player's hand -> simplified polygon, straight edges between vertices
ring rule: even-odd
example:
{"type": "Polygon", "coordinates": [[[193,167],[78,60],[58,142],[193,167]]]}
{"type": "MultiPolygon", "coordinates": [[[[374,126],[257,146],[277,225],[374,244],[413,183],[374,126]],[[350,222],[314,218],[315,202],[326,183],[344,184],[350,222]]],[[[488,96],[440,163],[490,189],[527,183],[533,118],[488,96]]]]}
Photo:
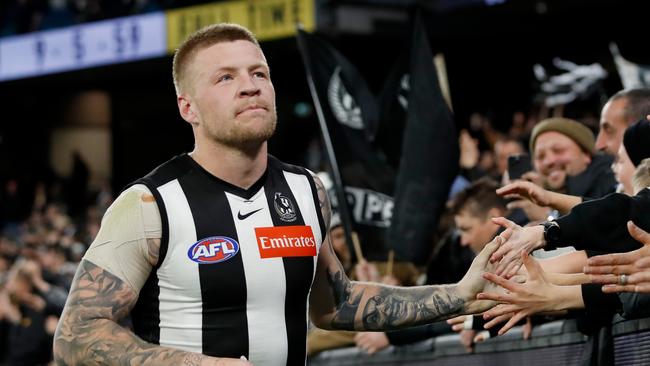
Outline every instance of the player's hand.
{"type": "Polygon", "coordinates": [[[478,255],[474,259],[469,269],[465,275],[457,285],[457,291],[461,298],[465,299],[465,314],[474,314],[482,312],[494,306],[493,301],[481,301],[476,299],[476,295],[481,292],[489,292],[498,290],[493,284],[483,278],[483,274],[493,270],[494,264],[490,263],[489,259],[493,254],[507,239],[511,237],[512,230],[507,229],[488,243],[478,255]]]}
{"type": "Polygon", "coordinates": [[[518,271],[522,264],[521,259],[521,253],[523,252],[527,254],[543,246],[544,242],[543,235],[544,229],[540,225],[528,227],[522,227],[507,219],[502,217],[492,219],[493,222],[511,231],[512,235],[491,255],[490,261],[494,263],[498,261],[495,271],[496,274],[507,278],[514,276],[518,271]]]}
{"type": "Polygon", "coordinates": [[[629,221],[627,225],[630,235],[636,240],[642,243],[643,247],[634,251],[625,253],[596,256],[589,259],[584,269],[585,273],[590,275],[591,281],[594,283],[604,284],[603,291],[608,293],[615,292],[631,292],[650,293],[650,234],[629,221]]]}
{"type": "Polygon", "coordinates": [[[483,316],[486,320],[491,319],[484,327],[489,328],[508,319],[507,323],[498,331],[499,335],[504,334],[521,320],[528,316],[542,312],[562,310],[567,308],[566,295],[572,288],[565,286],[556,286],[549,282],[544,271],[538,262],[526,253],[522,253],[522,260],[528,273],[528,280],[524,283],[518,283],[512,280],[508,280],[491,273],[485,273],[483,277],[506,290],[505,292],[489,293],[485,292],[478,294],[477,299],[496,301],[502,304],[485,312],[483,316]],[[498,321],[491,321],[495,318],[499,318],[498,321]]]}

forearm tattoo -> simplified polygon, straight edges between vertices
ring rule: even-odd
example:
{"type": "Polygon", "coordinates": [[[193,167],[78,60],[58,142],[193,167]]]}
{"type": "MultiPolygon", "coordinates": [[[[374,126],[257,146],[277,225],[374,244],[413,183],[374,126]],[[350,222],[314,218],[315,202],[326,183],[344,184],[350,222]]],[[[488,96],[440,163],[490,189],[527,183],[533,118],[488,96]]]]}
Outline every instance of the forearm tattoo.
{"type": "Polygon", "coordinates": [[[341,270],[334,272],[329,272],[329,281],[333,292],[336,310],[331,322],[332,328],[337,329],[362,330],[391,330],[434,322],[452,317],[461,314],[465,303],[458,295],[454,286],[432,286],[407,288],[391,287],[375,284],[352,282],[346,278],[341,270]]]}
{"type": "Polygon", "coordinates": [[[455,293],[454,289],[450,287],[435,287],[431,295],[432,288],[394,288],[380,287],[378,295],[373,296],[366,302],[362,317],[363,325],[366,330],[377,330],[394,329],[433,322],[460,314],[464,303],[455,293]]]}
{"type": "Polygon", "coordinates": [[[343,270],[330,275],[328,279],[334,294],[334,298],[337,310],[332,320],[332,327],[338,329],[349,329],[354,322],[355,316],[359,306],[359,304],[363,295],[363,291],[361,291],[356,294],[352,295],[352,284],[350,281],[343,278],[344,275],[343,270]]]}
{"type": "Polygon", "coordinates": [[[137,293],[117,277],[88,261],[83,260],[78,267],[66,305],[55,334],[54,347],[54,357],[57,365],[100,364],[138,365],[142,364],[198,366],[205,356],[159,346],[145,342],[134,334],[118,325],[116,321],[127,315],[137,300],[137,293]]]}

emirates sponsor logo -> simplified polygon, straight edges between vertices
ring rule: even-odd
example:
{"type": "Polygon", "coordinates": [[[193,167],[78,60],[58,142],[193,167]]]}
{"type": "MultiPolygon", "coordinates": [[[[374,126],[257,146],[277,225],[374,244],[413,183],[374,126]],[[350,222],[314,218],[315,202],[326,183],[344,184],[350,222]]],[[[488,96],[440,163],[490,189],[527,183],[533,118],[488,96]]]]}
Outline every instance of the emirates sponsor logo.
{"type": "Polygon", "coordinates": [[[258,246],[261,258],[287,257],[316,256],[317,254],[316,243],[311,226],[281,226],[279,227],[273,227],[255,228],[258,246]]]}

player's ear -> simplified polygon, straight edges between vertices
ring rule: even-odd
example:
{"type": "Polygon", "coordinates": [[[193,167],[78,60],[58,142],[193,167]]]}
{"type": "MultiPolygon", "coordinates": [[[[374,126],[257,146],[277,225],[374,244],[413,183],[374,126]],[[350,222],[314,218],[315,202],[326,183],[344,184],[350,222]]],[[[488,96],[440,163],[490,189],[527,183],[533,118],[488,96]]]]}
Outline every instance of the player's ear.
{"type": "Polygon", "coordinates": [[[177,97],[177,103],[180,114],[182,118],[190,124],[195,125],[199,123],[199,116],[194,104],[191,98],[187,95],[183,94],[179,94],[177,97]]]}

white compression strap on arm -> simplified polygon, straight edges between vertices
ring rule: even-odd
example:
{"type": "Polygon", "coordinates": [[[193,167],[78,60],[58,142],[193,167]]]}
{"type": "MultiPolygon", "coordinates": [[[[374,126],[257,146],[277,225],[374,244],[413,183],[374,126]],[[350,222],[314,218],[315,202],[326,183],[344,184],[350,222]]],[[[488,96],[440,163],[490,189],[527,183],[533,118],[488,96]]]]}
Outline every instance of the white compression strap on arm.
{"type": "Polygon", "coordinates": [[[85,259],[118,277],[139,293],[153,267],[149,259],[147,239],[160,239],[162,232],[161,220],[157,205],[150,191],[143,185],[134,185],[123,192],[108,209],[101,222],[101,227],[97,236],[84,256],[85,259]]]}

